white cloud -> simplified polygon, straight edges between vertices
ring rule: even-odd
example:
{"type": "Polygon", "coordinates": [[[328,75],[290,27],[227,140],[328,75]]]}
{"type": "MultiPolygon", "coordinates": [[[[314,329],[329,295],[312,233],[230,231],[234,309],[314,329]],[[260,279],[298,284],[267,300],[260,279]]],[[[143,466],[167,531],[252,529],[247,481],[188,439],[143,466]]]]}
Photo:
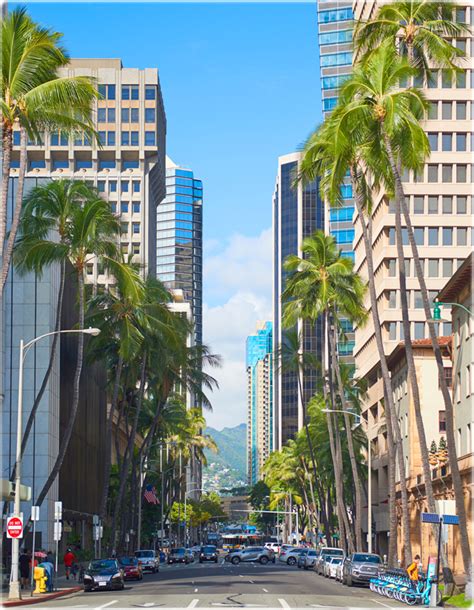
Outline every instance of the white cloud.
{"type": "Polygon", "coordinates": [[[204,260],[204,290],[206,301],[203,311],[204,341],[211,346],[213,352],[221,354],[223,358],[223,365],[221,369],[213,370],[212,373],[217,379],[221,388],[212,394],[213,413],[206,413],[208,424],[219,429],[225,426],[233,426],[247,420],[246,405],[245,343],[248,335],[255,331],[256,321],[271,319],[272,307],[271,303],[272,287],[272,251],[271,230],[265,230],[257,237],[234,235],[221,247],[219,255],[213,247],[213,254],[204,260]],[[210,300],[212,305],[206,304],[210,300]]]}

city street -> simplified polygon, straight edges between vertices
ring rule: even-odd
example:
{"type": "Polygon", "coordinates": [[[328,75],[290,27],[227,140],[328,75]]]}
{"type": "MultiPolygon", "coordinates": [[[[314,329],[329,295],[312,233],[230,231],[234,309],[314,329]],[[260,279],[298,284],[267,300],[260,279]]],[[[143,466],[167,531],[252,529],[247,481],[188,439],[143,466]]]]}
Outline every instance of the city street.
{"type": "MultiPolygon", "coordinates": [[[[320,607],[343,608],[367,608],[396,607],[397,603],[372,593],[369,589],[360,587],[349,588],[311,572],[277,563],[264,566],[249,563],[236,566],[225,563],[220,559],[218,564],[199,564],[162,566],[158,575],[146,575],[141,583],[127,582],[124,591],[83,593],[48,603],[48,608],[104,609],[133,608],[224,608],[228,607],[283,608],[316,608],[320,607]]],[[[30,608],[46,607],[37,605],[30,608]]]]}

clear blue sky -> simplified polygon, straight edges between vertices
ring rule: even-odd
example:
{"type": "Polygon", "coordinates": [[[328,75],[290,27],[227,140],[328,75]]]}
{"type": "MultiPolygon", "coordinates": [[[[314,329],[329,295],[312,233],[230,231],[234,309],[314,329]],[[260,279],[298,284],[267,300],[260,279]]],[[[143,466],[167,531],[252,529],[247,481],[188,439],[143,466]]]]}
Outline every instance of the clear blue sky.
{"type": "Polygon", "coordinates": [[[317,50],[316,3],[205,4],[183,3],[29,3],[27,8],[35,19],[64,33],[64,42],[72,57],[120,57],[125,67],[159,67],[168,124],[167,153],[178,163],[190,166],[205,183],[205,239],[221,238],[235,231],[254,235],[271,224],[271,200],[278,156],[292,151],[301,143],[320,118],[319,77],[317,50]]]}

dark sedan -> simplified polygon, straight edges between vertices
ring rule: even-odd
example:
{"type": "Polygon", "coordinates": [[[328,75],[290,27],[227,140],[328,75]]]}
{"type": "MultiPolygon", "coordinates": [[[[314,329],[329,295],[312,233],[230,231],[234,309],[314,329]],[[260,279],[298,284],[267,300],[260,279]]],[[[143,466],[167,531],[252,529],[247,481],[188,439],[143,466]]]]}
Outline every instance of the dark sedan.
{"type": "Polygon", "coordinates": [[[188,564],[191,560],[187,551],[184,547],[180,547],[171,549],[168,555],[167,564],[179,563],[183,563],[188,564]]]}
{"type": "Polygon", "coordinates": [[[199,556],[199,562],[202,563],[206,561],[212,561],[216,563],[218,562],[218,554],[216,546],[210,545],[206,545],[201,548],[199,556]]]}
{"type": "Polygon", "coordinates": [[[125,580],[142,580],[143,576],[142,568],[137,558],[135,557],[119,557],[119,564],[123,572],[125,580]]]}
{"type": "Polygon", "coordinates": [[[85,571],[84,576],[84,591],[89,592],[95,590],[109,589],[113,590],[118,589],[124,589],[124,574],[116,559],[98,559],[90,562],[88,567],[85,571]]]}

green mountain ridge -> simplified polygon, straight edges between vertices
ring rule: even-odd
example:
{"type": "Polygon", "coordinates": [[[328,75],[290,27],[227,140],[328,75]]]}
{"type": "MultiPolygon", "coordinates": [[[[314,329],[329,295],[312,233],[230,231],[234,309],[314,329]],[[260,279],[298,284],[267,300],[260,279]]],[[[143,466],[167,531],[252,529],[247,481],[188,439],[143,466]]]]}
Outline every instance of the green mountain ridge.
{"type": "Polygon", "coordinates": [[[220,452],[216,454],[206,449],[205,454],[209,464],[214,463],[220,467],[229,468],[235,471],[240,476],[245,479],[246,475],[246,458],[247,426],[243,423],[231,428],[224,428],[220,431],[210,427],[205,428],[205,434],[209,434],[215,440],[220,452]]]}

